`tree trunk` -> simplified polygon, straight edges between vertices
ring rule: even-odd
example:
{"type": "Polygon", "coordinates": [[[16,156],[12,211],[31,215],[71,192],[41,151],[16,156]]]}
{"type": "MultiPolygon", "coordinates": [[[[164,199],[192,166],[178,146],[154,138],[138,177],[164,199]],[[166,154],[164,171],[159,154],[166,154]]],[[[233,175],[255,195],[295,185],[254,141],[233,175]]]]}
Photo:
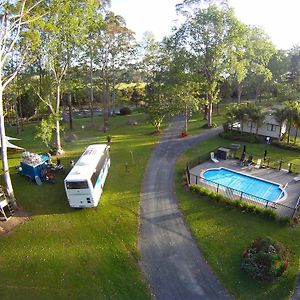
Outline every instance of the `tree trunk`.
{"type": "Polygon", "coordinates": [[[93,85],[93,64],[92,51],[90,48],[90,77],[90,92],[89,96],[90,100],[90,108],[91,118],[92,128],[94,125],[94,102],[93,85]]]}
{"type": "Polygon", "coordinates": [[[73,127],[73,123],[72,110],[72,95],[70,91],[68,94],[68,101],[67,99],[68,107],[69,123],[69,127],[72,131],[73,127]]]}
{"type": "Polygon", "coordinates": [[[239,103],[240,105],[241,102],[242,88],[241,84],[239,83],[238,82],[236,86],[237,98],[237,103],[239,103]]]}
{"type": "Polygon", "coordinates": [[[61,98],[60,89],[60,83],[58,83],[56,89],[56,124],[56,143],[57,153],[60,153],[62,149],[61,148],[60,130],[60,96],[61,98]]]}
{"type": "Polygon", "coordinates": [[[282,140],[281,136],[282,132],[282,122],[279,126],[279,140],[281,141],[282,140]]]}
{"type": "Polygon", "coordinates": [[[296,127],[295,137],[294,141],[294,145],[296,145],[297,138],[298,134],[298,127],[296,127]]]}
{"type": "Polygon", "coordinates": [[[188,131],[188,108],[186,104],[185,106],[185,125],[184,130],[186,134],[188,131]]]}
{"type": "Polygon", "coordinates": [[[16,134],[19,135],[21,130],[20,127],[20,120],[18,112],[17,98],[15,94],[13,94],[14,104],[15,108],[16,124],[16,134]]]}
{"type": "Polygon", "coordinates": [[[287,142],[289,145],[290,141],[290,134],[291,128],[291,124],[290,122],[288,129],[288,135],[287,142]]]}
{"type": "Polygon", "coordinates": [[[155,129],[156,127],[156,132],[159,133],[160,131],[160,127],[161,123],[160,122],[156,122],[155,129]]]}
{"type": "Polygon", "coordinates": [[[260,87],[257,87],[256,90],[255,101],[257,101],[258,102],[260,98],[260,87]]]}
{"type": "Polygon", "coordinates": [[[1,145],[2,169],[4,173],[4,179],[6,191],[10,202],[14,205],[13,206],[17,207],[16,199],[15,198],[12,184],[10,176],[9,169],[7,153],[7,145],[6,140],[5,125],[4,121],[3,100],[3,94],[2,85],[0,82],[0,135],[1,145]]]}
{"type": "Polygon", "coordinates": [[[213,97],[209,96],[208,112],[208,120],[207,118],[208,123],[206,124],[208,124],[208,128],[211,128],[212,126],[212,117],[213,107],[212,98],[213,97]]]}
{"type": "Polygon", "coordinates": [[[208,106],[206,105],[204,105],[203,114],[203,120],[207,120],[208,118],[208,106]]]}
{"type": "Polygon", "coordinates": [[[72,95],[70,89],[70,55],[69,50],[68,48],[67,58],[68,62],[67,60],[67,80],[69,85],[69,89],[67,99],[68,110],[69,118],[69,127],[71,131],[73,128],[72,108],[72,95]]]}
{"type": "MultiPolygon", "coordinates": [[[[43,77],[43,73],[42,66],[41,57],[39,57],[39,92],[41,97],[43,97],[42,91],[43,91],[42,87],[43,77]]],[[[37,119],[38,123],[40,121],[39,106],[39,101],[36,101],[36,111],[37,119]]]]}
{"type": "Polygon", "coordinates": [[[108,103],[109,99],[108,101],[109,94],[108,96],[109,93],[106,86],[105,85],[104,99],[103,116],[103,132],[106,132],[108,129],[109,118],[108,103]]]}
{"type": "Polygon", "coordinates": [[[24,127],[23,116],[23,111],[22,107],[21,100],[17,102],[19,105],[19,112],[20,124],[20,128],[22,132],[24,131],[24,127]]]}
{"type": "Polygon", "coordinates": [[[115,114],[115,69],[114,58],[113,60],[113,64],[112,68],[113,66],[112,73],[112,110],[114,116],[115,114]]]}

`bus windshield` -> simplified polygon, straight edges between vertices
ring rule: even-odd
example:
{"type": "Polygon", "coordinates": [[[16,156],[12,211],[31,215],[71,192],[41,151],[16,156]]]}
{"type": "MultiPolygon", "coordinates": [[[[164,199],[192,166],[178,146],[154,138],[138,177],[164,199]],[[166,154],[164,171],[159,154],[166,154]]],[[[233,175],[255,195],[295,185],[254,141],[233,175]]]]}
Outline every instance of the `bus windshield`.
{"type": "Polygon", "coordinates": [[[66,188],[69,189],[86,189],[90,188],[88,186],[88,182],[86,181],[76,181],[70,182],[72,181],[67,181],[66,184],[66,188]]]}

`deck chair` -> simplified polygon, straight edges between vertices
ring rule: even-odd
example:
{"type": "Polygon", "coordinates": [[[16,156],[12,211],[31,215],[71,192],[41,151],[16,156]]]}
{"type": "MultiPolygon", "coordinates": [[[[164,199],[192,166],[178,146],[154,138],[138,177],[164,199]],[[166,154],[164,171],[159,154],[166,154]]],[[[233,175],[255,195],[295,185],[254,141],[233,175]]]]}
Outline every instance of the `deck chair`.
{"type": "Polygon", "coordinates": [[[218,160],[214,157],[214,152],[211,152],[210,155],[211,159],[214,163],[218,163],[220,161],[218,160]]]}
{"type": "Polygon", "coordinates": [[[257,168],[257,169],[261,167],[261,159],[257,159],[257,164],[256,162],[255,168],[257,168]]]}

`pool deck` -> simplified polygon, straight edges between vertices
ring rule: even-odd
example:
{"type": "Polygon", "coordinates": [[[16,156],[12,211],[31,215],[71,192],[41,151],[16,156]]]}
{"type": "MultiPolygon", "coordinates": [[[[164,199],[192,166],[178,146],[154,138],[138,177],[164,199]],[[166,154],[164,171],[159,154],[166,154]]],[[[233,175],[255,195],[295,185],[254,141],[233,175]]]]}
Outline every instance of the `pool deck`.
{"type": "MultiPolygon", "coordinates": [[[[241,173],[263,179],[271,181],[280,184],[283,188],[286,184],[285,190],[287,193],[287,199],[277,202],[292,208],[294,208],[300,195],[300,176],[298,181],[293,179],[299,175],[292,174],[282,170],[281,171],[268,168],[255,168],[255,164],[248,166],[241,166],[238,162],[238,160],[232,159],[228,159],[226,160],[219,160],[218,164],[210,160],[200,164],[190,170],[191,178],[191,183],[196,183],[196,179],[195,175],[198,176],[204,171],[208,169],[215,168],[219,168],[223,167],[240,172],[241,173]]],[[[283,216],[291,216],[293,210],[279,205],[276,209],[277,213],[283,216]]]]}

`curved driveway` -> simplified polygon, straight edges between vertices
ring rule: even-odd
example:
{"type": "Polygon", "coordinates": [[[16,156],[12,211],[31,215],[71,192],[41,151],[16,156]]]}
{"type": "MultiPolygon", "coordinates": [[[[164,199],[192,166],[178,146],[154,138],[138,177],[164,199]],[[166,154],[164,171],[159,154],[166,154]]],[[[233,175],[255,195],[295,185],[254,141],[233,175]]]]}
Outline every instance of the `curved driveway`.
{"type": "Polygon", "coordinates": [[[186,300],[195,299],[231,299],[210,268],[186,227],[178,207],[177,201],[174,189],[174,166],[179,155],[194,144],[215,136],[219,133],[220,129],[212,129],[199,136],[182,139],[177,137],[184,125],[181,118],[177,118],[164,133],[159,144],[155,147],[145,173],[141,197],[140,228],[139,244],[141,253],[141,267],[150,285],[151,292],[157,300],[180,299],[186,300]]]}

